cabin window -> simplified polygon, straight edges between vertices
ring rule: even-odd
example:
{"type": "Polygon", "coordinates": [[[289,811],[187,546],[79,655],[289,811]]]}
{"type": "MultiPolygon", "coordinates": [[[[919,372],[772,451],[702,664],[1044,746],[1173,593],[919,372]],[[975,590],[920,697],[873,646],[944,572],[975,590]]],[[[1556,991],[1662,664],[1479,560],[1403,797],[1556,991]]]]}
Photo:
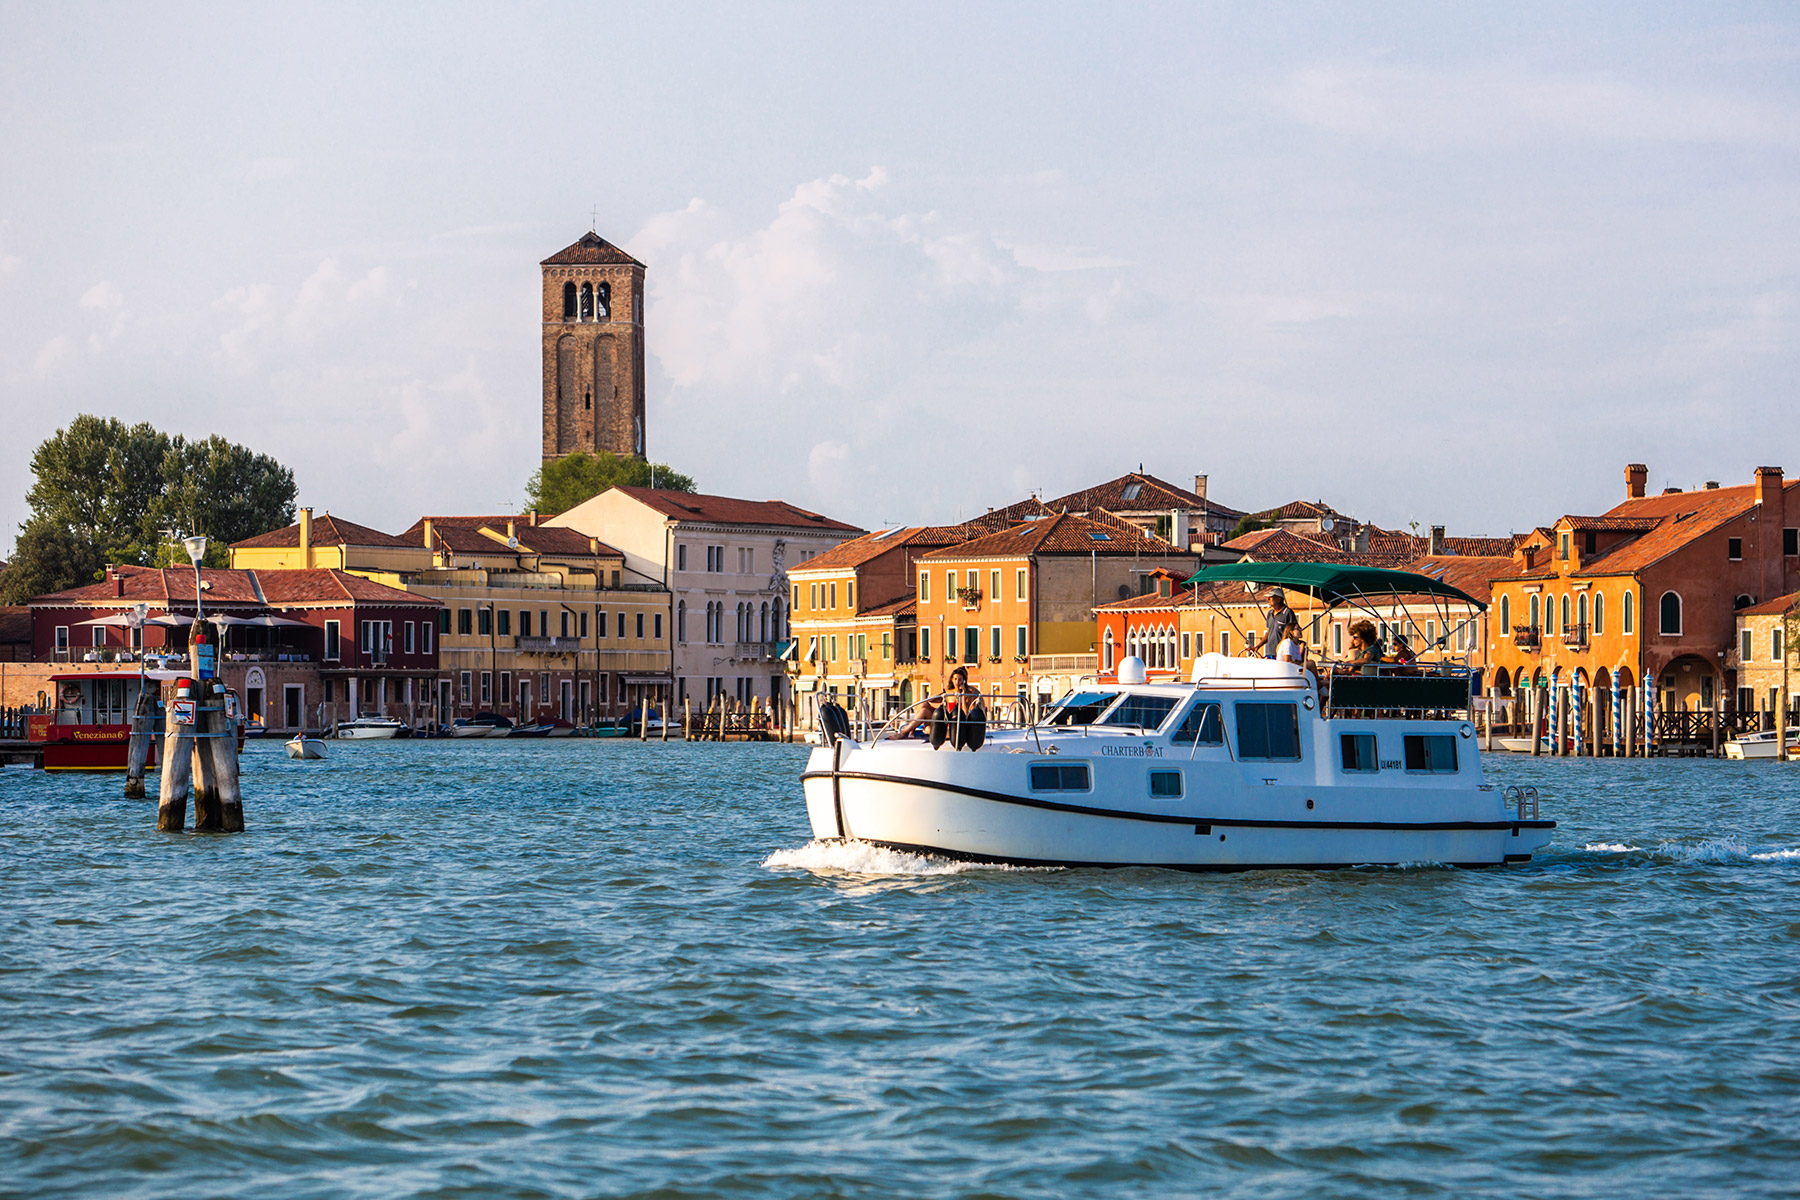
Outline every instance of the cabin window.
{"type": "Polygon", "coordinates": [[[1403,737],[1405,769],[1410,772],[1439,773],[1454,773],[1458,770],[1456,737],[1449,735],[1422,735],[1410,734],[1403,737]]]}
{"type": "Polygon", "coordinates": [[[1179,771],[1153,770],[1149,774],[1150,797],[1160,799],[1179,799],[1183,795],[1182,776],[1179,771]]]}
{"type": "Polygon", "coordinates": [[[1189,709],[1180,725],[1173,734],[1171,739],[1174,744],[1205,745],[1217,746],[1223,743],[1222,721],[1219,704],[1201,702],[1195,704],[1189,709]]]}
{"type": "Polygon", "coordinates": [[[1085,792],[1089,790],[1089,770],[1086,763],[1045,763],[1032,765],[1030,769],[1030,787],[1033,792],[1085,792]]]}
{"type": "Polygon", "coordinates": [[[1080,726],[1092,724],[1117,696],[1117,693],[1103,692],[1076,692],[1060,701],[1050,713],[1048,723],[1055,726],[1080,726]]]}
{"type": "Polygon", "coordinates": [[[1341,759],[1343,771],[1347,773],[1373,773],[1379,770],[1376,735],[1372,733],[1346,733],[1341,736],[1341,759]]]}
{"type": "Polygon", "coordinates": [[[1742,557],[1742,539],[1738,537],[1727,538],[1727,558],[1732,561],[1740,561],[1742,557]]]}
{"type": "Polygon", "coordinates": [[[1671,590],[1663,595],[1660,602],[1660,633],[1664,635],[1680,635],[1682,631],[1682,604],[1680,596],[1671,590]]]}
{"type": "Polygon", "coordinates": [[[1296,704],[1238,702],[1234,705],[1238,740],[1238,758],[1246,760],[1297,761],[1301,758],[1296,704]]]}
{"type": "Polygon", "coordinates": [[[329,661],[336,661],[340,659],[340,622],[335,620],[329,620],[324,623],[324,660],[329,661]]]}
{"type": "Polygon", "coordinates": [[[1111,726],[1131,726],[1150,731],[1159,729],[1178,702],[1176,697],[1154,694],[1128,694],[1099,724],[1111,726]]]}

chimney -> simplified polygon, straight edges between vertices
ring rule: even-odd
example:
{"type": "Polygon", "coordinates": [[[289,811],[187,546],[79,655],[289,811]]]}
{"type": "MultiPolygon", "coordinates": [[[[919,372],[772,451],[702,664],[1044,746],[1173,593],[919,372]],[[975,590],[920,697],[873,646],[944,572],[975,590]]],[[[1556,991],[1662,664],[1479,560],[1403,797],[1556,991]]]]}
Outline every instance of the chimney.
{"type": "Polygon", "coordinates": [[[598,555],[598,542],[597,537],[588,537],[590,548],[590,553],[594,555],[598,555]]]}
{"type": "Polygon", "coordinates": [[[1193,493],[1202,499],[1207,499],[1207,488],[1208,476],[1205,474],[1196,474],[1194,477],[1194,484],[1193,493]]]}
{"type": "Polygon", "coordinates": [[[124,592],[124,577],[118,573],[116,567],[110,564],[107,568],[108,576],[113,586],[113,597],[122,599],[124,592]]]}
{"type": "Polygon", "coordinates": [[[1371,536],[1366,528],[1360,528],[1355,535],[1354,544],[1356,553],[1370,553],[1371,536]]]}
{"type": "Polygon", "coordinates": [[[1784,470],[1779,467],[1758,467],[1755,472],[1755,490],[1758,504],[1763,506],[1765,511],[1775,514],[1778,520],[1783,519],[1783,504],[1784,470]]]}
{"type": "Polygon", "coordinates": [[[309,507],[302,507],[299,513],[299,555],[301,567],[309,569],[314,565],[312,541],[312,524],[313,510],[309,507]]]}
{"type": "Polygon", "coordinates": [[[1190,538],[1189,513],[1186,509],[1177,508],[1171,511],[1171,535],[1168,541],[1184,551],[1189,548],[1190,538]]]}
{"type": "Polygon", "coordinates": [[[433,540],[433,523],[431,518],[428,517],[423,519],[423,539],[424,547],[429,550],[434,549],[433,540]]]}
{"type": "Polygon", "coordinates": [[[1644,498],[1646,493],[1648,469],[1646,464],[1632,463],[1625,468],[1628,488],[1628,498],[1644,498]]]}
{"type": "Polygon", "coordinates": [[[1718,490],[1720,486],[1719,481],[1712,481],[1710,480],[1705,482],[1704,487],[1705,490],[1718,490]]]}
{"type": "Polygon", "coordinates": [[[534,509],[529,512],[529,522],[532,527],[535,527],[538,523],[538,511],[534,509]]]}
{"type": "Polygon", "coordinates": [[[1432,556],[1442,556],[1445,552],[1445,525],[1434,525],[1430,527],[1429,546],[1428,553],[1432,556]]]}
{"type": "Polygon", "coordinates": [[[515,521],[510,518],[506,524],[506,532],[509,540],[516,538],[515,521]]]}

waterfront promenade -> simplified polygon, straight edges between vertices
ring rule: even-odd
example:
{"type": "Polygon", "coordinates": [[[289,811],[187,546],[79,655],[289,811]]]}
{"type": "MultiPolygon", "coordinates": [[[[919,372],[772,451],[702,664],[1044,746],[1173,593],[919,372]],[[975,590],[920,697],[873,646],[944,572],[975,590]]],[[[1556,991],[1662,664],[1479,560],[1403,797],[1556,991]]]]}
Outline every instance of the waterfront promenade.
{"type": "Polygon", "coordinates": [[[253,837],[155,836],[146,805],[115,800],[117,779],[0,771],[0,1027],[0,1192],[33,1197],[743,1197],[943,1195],[1063,1198],[1214,1194],[1253,1197],[1774,1195],[1789,1187],[1800,1155],[1800,1033],[1788,897],[1800,880],[1800,802],[1790,774],[1767,764],[1491,759],[1495,782],[1536,784],[1560,826],[1551,853],[1526,867],[1193,876],[1161,871],[1002,871],[809,843],[796,780],[805,751],[784,745],[343,744],[322,764],[289,763],[274,745],[252,745],[244,759],[253,837]]]}

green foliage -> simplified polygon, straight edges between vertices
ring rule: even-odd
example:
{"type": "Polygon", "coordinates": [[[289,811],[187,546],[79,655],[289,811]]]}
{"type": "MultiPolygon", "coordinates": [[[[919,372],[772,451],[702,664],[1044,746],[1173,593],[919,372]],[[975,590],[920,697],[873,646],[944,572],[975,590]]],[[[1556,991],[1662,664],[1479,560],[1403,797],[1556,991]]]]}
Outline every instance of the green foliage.
{"type": "Polygon", "coordinates": [[[33,597],[91,583],[103,576],[107,557],[91,538],[64,525],[41,518],[33,518],[22,526],[13,557],[4,573],[0,573],[0,603],[9,605],[22,604],[33,597]]]}
{"type": "Polygon", "coordinates": [[[1226,540],[1229,541],[1253,532],[1270,527],[1268,522],[1254,515],[1245,515],[1235,526],[1226,540]]]}
{"type": "Polygon", "coordinates": [[[604,452],[597,454],[578,452],[546,465],[532,475],[526,485],[526,508],[545,513],[561,513],[614,486],[634,486],[693,492],[697,486],[692,478],[661,464],[604,452]]]}
{"type": "Polygon", "coordinates": [[[118,420],[82,414],[37,447],[31,460],[35,479],[25,498],[33,508],[2,586],[7,594],[27,597],[90,583],[106,563],[187,566],[186,553],[163,534],[164,528],[209,536],[206,565],[223,566],[229,562],[229,544],[293,522],[296,489],[291,471],[272,459],[214,436],[195,442],[161,433],[145,422],[131,427],[118,420]]]}

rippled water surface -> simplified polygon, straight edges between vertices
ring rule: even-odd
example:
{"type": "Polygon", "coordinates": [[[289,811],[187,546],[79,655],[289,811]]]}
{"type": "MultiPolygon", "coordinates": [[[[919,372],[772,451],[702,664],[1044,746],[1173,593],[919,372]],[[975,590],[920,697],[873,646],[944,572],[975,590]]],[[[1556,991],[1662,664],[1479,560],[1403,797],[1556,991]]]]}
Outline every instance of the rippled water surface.
{"type": "Polygon", "coordinates": [[[290,763],[275,742],[245,755],[247,835],[157,836],[152,805],[116,799],[120,779],[0,770],[0,1195],[40,1197],[1125,1196],[1683,1196],[1796,1194],[1800,1172],[1800,763],[1489,761],[1497,781],[1538,783],[1560,828],[1552,853],[1525,867],[1190,875],[1161,871],[1012,871],[958,866],[870,850],[811,846],[798,793],[803,747],[562,742],[333,744],[324,763],[290,763]]]}

